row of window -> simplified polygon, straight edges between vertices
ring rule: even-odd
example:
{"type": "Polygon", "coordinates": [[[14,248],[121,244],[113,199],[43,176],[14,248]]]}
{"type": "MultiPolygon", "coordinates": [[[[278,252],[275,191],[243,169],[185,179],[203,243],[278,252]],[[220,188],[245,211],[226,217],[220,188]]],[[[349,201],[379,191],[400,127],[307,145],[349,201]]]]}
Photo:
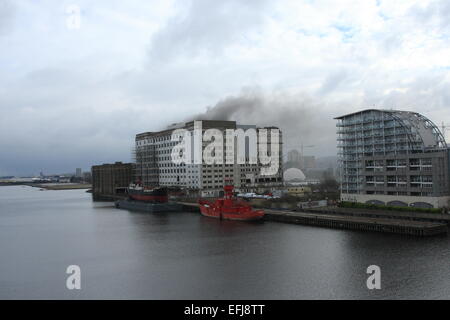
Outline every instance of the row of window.
{"type": "MultiPolygon", "coordinates": [[[[400,176],[366,176],[366,182],[407,182],[407,176],[401,175],[403,176],[398,175],[400,176]]],[[[409,175],[410,181],[411,182],[433,182],[433,176],[429,175],[419,176],[421,175],[411,175],[410,177],[409,175]]]]}

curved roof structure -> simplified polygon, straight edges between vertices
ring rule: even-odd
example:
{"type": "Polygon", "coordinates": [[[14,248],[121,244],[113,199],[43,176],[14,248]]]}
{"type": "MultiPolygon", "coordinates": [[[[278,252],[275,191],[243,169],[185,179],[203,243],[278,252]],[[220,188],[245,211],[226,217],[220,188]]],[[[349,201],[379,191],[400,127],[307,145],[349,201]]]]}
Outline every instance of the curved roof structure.
{"type": "Polygon", "coordinates": [[[285,181],[289,181],[296,180],[303,181],[307,178],[306,177],[302,171],[300,169],[296,168],[290,168],[284,171],[284,176],[283,176],[285,181]]]}
{"type": "Polygon", "coordinates": [[[337,132],[342,135],[345,140],[351,140],[353,133],[358,139],[357,131],[363,132],[362,138],[367,138],[367,136],[377,137],[381,137],[388,142],[391,135],[396,143],[401,141],[405,143],[406,151],[410,151],[415,152],[436,149],[447,148],[447,144],[443,135],[439,129],[434,123],[424,116],[416,112],[392,110],[369,109],[345,115],[335,118],[339,121],[337,126],[343,128],[337,132]],[[404,137],[405,141],[400,138],[404,137]]]}
{"type": "Polygon", "coordinates": [[[436,125],[430,120],[424,116],[420,114],[415,112],[401,111],[395,111],[397,112],[386,113],[400,122],[406,127],[412,128],[410,136],[413,140],[415,139],[420,140],[424,148],[443,148],[447,147],[445,139],[443,135],[436,125]]]}

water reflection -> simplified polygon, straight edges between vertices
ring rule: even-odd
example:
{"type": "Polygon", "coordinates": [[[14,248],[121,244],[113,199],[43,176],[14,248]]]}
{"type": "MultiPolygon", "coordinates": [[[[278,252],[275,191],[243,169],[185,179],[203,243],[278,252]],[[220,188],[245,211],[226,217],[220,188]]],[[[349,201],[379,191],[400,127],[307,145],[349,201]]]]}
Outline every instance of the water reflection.
{"type": "Polygon", "coordinates": [[[0,187],[0,298],[54,298],[75,299],[79,298],[188,299],[269,299],[364,298],[450,298],[450,280],[449,273],[450,243],[447,237],[422,239],[393,235],[337,230],[270,222],[250,223],[212,219],[192,213],[149,214],[116,209],[110,202],[91,202],[90,195],[80,190],[39,192],[36,188],[0,187]],[[82,291],[72,292],[65,289],[65,268],[70,264],[79,264],[82,270],[82,291]],[[382,273],[382,291],[369,291],[366,286],[366,268],[372,264],[380,265],[382,273]]]}

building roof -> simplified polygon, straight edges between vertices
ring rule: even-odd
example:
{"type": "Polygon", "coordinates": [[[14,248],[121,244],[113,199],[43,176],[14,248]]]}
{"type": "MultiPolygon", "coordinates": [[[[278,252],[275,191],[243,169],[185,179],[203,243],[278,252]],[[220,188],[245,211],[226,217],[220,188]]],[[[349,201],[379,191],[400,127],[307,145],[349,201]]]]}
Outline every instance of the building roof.
{"type": "Polygon", "coordinates": [[[447,148],[447,145],[444,136],[437,126],[430,120],[424,116],[416,112],[395,110],[373,109],[366,109],[360,111],[333,118],[337,120],[342,120],[359,114],[368,113],[375,111],[376,112],[388,114],[391,119],[400,123],[403,127],[407,129],[410,141],[420,141],[424,148],[447,148]]]}
{"type": "Polygon", "coordinates": [[[374,111],[387,112],[391,113],[404,112],[412,112],[410,111],[404,111],[388,109],[377,109],[371,108],[373,109],[366,109],[362,110],[347,114],[337,117],[333,118],[336,119],[342,119],[346,117],[347,117],[360,113],[374,111]]]}
{"type": "Polygon", "coordinates": [[[300,169],[296,168],[290,168],[286,170],[285,169],[283,176],[285,181],[298,180],[303,181],[307,178],[306,177],[302,171],[300,169]]]}

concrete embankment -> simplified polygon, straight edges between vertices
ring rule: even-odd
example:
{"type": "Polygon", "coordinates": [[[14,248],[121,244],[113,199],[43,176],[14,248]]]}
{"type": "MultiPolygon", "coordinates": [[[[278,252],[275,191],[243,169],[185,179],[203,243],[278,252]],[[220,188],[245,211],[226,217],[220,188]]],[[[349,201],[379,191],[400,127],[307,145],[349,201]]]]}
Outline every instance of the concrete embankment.
{"type": "Polygon", "coordinates": [[[430,236],[442,234],[447,234],[448,230],[447,225],[442,223],[404,220],[398,219],[380,218],[345,216],[332,215],[297,212],[286,212],[271,210],[265,210],[265,220],[291,223],[309,225],[333,228],[366,231],[371,231],[419,236],[430,236]]]}
{"type": "Polygon", "coordinates": [[[334,215],[345,216],[366,217],[375,218],[392,219],[396,219],[414,221],[433,222],[444,223],[450,226],[450,214],[444,213],[435,213],[419,212],[407,211],[385,210],[374,209],[354,208],[326,207],[321,208],[307,209],[301,211],[301,212],[319,214],[334,215]]]}
{"type": "MultiPolygon", "coordinates": [[[[365,217],[333,214],[313,213],[298,212],[282,210],[277,210],[265,209],[265,220],[270,221],[317,226],[331,228],[379,232],[392,233],[417,236],[430,236],[442,234],[447,234],[448,229],[446,224],[437,222],[420,221],[416,221],[400,219],[373,217],[365,217]]],[[[178,202],[182,205],[183,210],[194,211],[200,211],[197,203],[178,202]]]]}

